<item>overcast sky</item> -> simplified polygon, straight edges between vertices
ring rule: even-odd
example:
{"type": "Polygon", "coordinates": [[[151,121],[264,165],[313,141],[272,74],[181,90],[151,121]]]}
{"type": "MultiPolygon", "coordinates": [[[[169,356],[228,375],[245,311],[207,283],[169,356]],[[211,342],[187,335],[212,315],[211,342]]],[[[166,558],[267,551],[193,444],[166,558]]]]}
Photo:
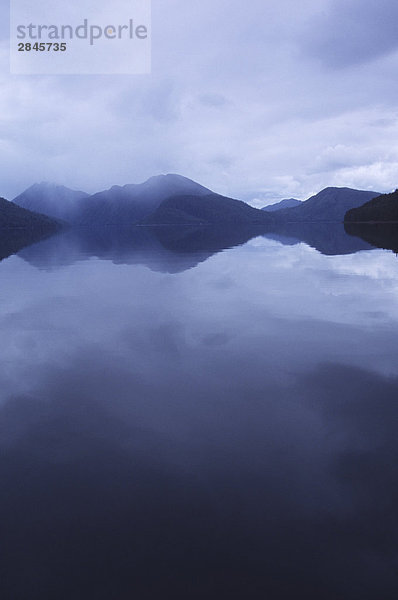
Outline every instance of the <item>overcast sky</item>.
{"type": "Polygon", "coordinates": [[[92,192],[118,184],[140,182],[154,174],[175,172],[188,176],[218,192],[264,204],[283,197],[305,198],[330,185],[389,191],[398,187],[398,7],[396,0],[229,0],[153,0],[153,69],[151,75],[127,76],[23,76],[9,75],[8,12],[1,7],[2,39],[0,54],[0,135],[1,171],[0,194],[10,199],[36,181],[47,180],[92,192]]]}

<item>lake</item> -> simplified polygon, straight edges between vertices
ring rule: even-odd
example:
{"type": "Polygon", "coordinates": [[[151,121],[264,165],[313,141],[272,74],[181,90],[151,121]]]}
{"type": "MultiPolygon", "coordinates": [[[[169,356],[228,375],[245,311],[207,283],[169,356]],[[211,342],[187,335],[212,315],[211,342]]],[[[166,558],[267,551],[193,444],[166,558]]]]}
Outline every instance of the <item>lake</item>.
{"type": "Polygon", "coordinates": [[[24,248],[0,262],[1,361],[0,366],[0,519],[2,600],[141,600],[162,598],[376,600],[396,599],[398,586],[397,538],[398,534],[398,261],[394,253],[346,235],[342,229],[323,246],[312,238],[304,243],[291,231],[234,241],[228,236],[218,244],[216,235],[171,237],[165,229],[156,236],[137,228],[134,236],[65,233],[24,248]]]}

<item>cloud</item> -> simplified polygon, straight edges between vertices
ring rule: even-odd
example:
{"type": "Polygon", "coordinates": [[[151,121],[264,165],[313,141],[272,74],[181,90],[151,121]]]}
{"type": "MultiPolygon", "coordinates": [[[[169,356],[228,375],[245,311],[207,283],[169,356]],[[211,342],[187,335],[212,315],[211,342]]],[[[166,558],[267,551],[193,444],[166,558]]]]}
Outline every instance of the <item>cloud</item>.
{"type": "Polygon", "coordinates": [[[328,3],[323,3],[326,9],[311,19],[306,42],[304,46],[311,55],[316,57],[329,67],[334,68],[341,68],[376,60],[387,54],[398,51],[398,5],[392,0],[352,0],[348,2],[344,0],[332,0],[328,3]]]}
{"type": "MultiPolygon", "coordinates": [[[[6,41],[0,48],[0,157],[3,168],[0,194],[11,198],[35,181],[50,180],[92,192],[117,184],[141,181],[159,172],[180,172],[221,193],[248,198],[306,197],[328,185],[350,185],[387,191],[396,186],[394,171],[398,154],[397,131],[397,61],[393,49],[393,26],[387,23],[389,3],[383,1],[376,19],[374,2],[366,2],[357,3],[332,3],[327,0],[271,3],[255,0],[244,6],[238,0],[213,2],[204,0],[194,8],[181,0],[170,0],[166,3],[153,1],[153,73],[149,76],[10,76],[6,41]],[[351,40],[366,40],[366,54],[350,49],[351,40]],[[353,20],[359,33],[350,34],[353,20]],[[335,58],[336,46],[342,49],[340,58],[335,58]]],[[[398,9],[391,4],[391,23],[398,9]]]]}

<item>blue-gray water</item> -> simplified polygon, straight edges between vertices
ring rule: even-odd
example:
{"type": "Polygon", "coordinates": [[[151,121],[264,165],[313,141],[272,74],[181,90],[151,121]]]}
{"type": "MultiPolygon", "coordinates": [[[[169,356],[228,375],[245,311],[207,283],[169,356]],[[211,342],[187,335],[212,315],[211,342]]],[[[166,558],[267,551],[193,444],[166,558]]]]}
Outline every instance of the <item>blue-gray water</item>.
{"type": "Polygon", "coordinates": [[[258,237],[247,244],[220,252],[174,253],[161,247],[139,248],[127,256],[111,246],[96,254],[72,242],[69,234],[30,247],[0,262],[0,477],[1,600],[141,600],[166,598],[249,599],[395,600],[398,587],[398,400],[398,260],[392,252],[372,249],[329,257],[304,244],[281,245],[278,240],[258,237]]]}

